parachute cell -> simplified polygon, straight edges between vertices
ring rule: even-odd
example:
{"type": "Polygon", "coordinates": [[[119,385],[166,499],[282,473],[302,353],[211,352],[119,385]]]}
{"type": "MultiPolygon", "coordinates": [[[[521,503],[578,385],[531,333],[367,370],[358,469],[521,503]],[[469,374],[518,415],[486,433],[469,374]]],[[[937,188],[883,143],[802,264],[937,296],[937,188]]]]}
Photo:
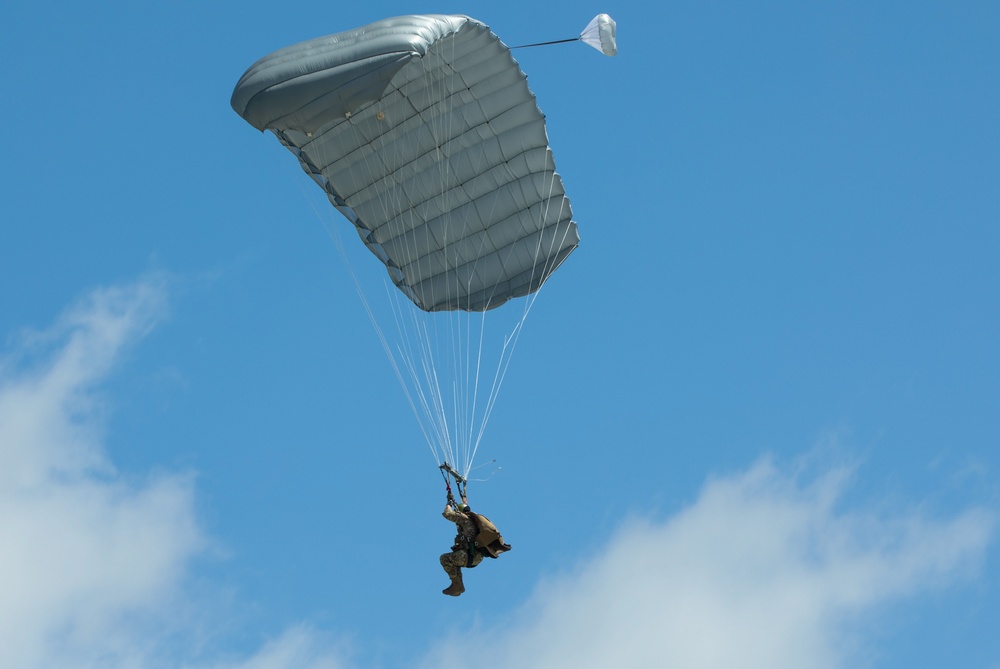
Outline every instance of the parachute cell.
{"type": "MultiPolygon", "coordinates": [[[[393,283],[423,311],[484,311],[535,291],[579,244],[578,231],[549,147],[543,116],[508,48],[484,24],[465,16],[425,15],[386,19],[358,29],[301,43],[267,55],[246,71],[233,92],[231,106],[255,128],[272,131],[355,227],[366,246],[385,264],[393,283]]],[[[614,22],[597,27],[598,35],[614,37],[614,22]]]]}

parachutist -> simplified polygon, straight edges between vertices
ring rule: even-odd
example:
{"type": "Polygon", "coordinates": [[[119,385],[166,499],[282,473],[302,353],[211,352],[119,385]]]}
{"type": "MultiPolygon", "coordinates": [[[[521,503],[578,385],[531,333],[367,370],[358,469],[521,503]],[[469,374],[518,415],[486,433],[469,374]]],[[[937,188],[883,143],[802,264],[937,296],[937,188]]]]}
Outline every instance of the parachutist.
{"type": "Polygon", "coordinates": [[[444,570],[451,580],[451,584],[443,590],[443,594],[457,597],[465,591],[461,568],[475,568],[485,557],[496,558],[502,553],[511,549],[510,545],[505,543],[498,530],[487,517],[472,512],[464,497],[462,503],[453,509],[454,499],[449,495],[448,502],[442,514],[446,519],[454,523],[457,528],[457,534],[451,552],[440,555],[440,562],[444,570]]]}

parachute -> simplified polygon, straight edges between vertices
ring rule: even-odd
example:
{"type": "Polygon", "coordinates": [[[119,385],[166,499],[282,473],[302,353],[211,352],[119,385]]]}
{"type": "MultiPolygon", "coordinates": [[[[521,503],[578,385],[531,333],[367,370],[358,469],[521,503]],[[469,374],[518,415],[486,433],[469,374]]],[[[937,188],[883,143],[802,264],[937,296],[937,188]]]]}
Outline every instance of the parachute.
{"type": "Polygon", "coordinates": [[[424,311],[458,310],[484,311],[535,291],[578,245],[579,234],[547,141],[544,119],[510,50],[483,24],[465,16],[425,15],[388,19],[351,31],[298,44],[266,56],[244,73],[232,96],[232,107],[255,128],[272,130],[326,193],[332,204],[354,224],[365,245],[384,263],[393,283],[424,311]]]}
{"type": "MultiPolygon", "coordinates": [[[[579,245],[579,233],[548,142],[544,118],[510,49],[480,21],[459,15],[413,15],[382,20],[360,28],[286,47],[260,59],[241,77],[231,97],[231,107],[253,127],[272,132],[356,230],[364,245],[382,262],[393,285],[422,312],[483,314],[519,297],[532,296],[579,245]]],[[[530,303],[521,308],[514,328],[504,334],[487,402],[479,399],[480,368],[485,337],[469,333],[469,324],[443,326],[448,336],[435,342],[433,333],[442,322],[415,319],[398,305],[390,320],[411,330],[393,347],[376,324],[383,345],[439,464],[450,463],[467,476],[530,303]],[[439,366],[450,356],[455,372],[442,373],[439,366]]],[[[584,32],[606,52],[614,50],[614,23],[598,19],[584,32]]]]}

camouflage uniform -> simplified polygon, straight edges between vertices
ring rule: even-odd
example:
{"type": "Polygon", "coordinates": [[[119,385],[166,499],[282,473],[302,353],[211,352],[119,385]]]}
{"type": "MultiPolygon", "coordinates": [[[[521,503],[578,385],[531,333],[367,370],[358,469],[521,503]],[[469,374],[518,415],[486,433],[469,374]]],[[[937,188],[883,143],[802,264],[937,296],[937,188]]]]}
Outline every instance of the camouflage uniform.
{"type": "Polygon", "coordinates": [[[456,524],[458,531],[452,551],[441,555],[439,561],[451,580],[461,582],[461,567],[476,567],[483,559],[483,555],[474,548],[475,540],[478,530],[473,520],[466,514],[452,509],[450,505],[445,508],[443,515],[446,519],[456,524]],[[473,547],[471,551],[471,565],[469,561],[470,553],[469,547],[473,547]]]}

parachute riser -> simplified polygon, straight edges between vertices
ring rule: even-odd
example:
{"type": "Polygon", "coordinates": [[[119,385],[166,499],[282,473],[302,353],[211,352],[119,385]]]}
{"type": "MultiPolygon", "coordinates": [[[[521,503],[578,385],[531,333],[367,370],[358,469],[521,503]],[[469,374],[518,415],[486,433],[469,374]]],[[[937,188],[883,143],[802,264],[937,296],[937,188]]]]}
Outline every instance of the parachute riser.
{"type": "Polygon", "coordinates": [[[466,491],[467,483],[467,479],[459,473],[446,462],[438,467],[445,481],[449,501],[454,501],[451,485],[451,479],[454,479],[459,496],[463,503],[467,503],[467,495],[466,491]]]}

